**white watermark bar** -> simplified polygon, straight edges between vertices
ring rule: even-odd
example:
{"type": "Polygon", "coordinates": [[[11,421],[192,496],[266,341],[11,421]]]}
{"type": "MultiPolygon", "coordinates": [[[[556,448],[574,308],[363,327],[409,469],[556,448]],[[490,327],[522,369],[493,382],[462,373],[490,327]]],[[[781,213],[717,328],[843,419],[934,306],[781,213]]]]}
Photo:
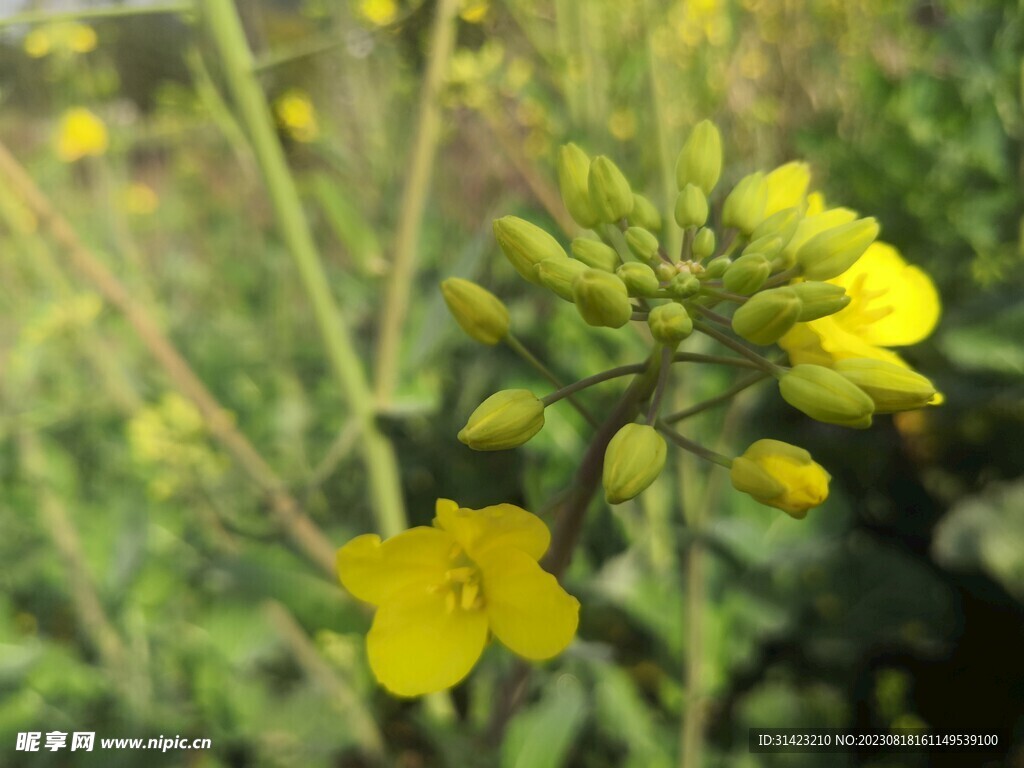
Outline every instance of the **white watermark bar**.
{"type": "Polygon", "coordinates": [[[862,731],[838,728],[750,728],[748,732],[748,748],[750,753],[835,753],[856,751],[893,753],[904,752],[996,752],[999,748],[1000,738],[998,733],[969,730],[944,732],[921,728],[904,728],[881,731],[862,731]]]}
{"type": "Polygon", "coordinates": [[[59,751],[63,750],[87,752],[109,750],[147,750],[165,752],[176,750],[204,750],[212,748],[212,740],[208,738],[192,738],[181,736],[160,736],[145,738],[103,737],[97,739],[96,732],[37,731],[39,732],[18,732],[16,739],[15,750],[20,752],[59,751]]]}

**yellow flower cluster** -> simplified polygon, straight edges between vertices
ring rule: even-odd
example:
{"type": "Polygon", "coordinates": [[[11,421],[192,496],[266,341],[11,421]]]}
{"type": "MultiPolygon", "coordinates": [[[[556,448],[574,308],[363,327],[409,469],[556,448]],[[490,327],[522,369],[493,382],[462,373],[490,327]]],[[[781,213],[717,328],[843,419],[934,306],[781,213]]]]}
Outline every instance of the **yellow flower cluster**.
{"type": "Polygon", "coordinates": [[[95,49],[98,41],[96,33],[92,27],[78,22],[63,22],[36,27],[25,36],[23,46],[26,53],[33,58],[40,58],[53,54],[69,55],[87,53],[95,49]]]}
{"type": "Polygon", "coordinates": [[[105,153],[108,147],[108,135],[106,126],[102,120],[89,110],[83,107],[68,109],[61,117],[56,135],[56,149],[58,157],[65,162],[74,162],[86,156],[99,156],[105,153]]]}

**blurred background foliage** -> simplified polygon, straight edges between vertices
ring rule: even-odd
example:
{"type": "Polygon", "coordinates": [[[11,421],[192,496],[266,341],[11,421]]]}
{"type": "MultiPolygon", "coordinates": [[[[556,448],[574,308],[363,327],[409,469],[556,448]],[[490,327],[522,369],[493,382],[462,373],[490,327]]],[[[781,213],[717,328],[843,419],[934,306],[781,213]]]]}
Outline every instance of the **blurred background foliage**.
{"type": "MultiPolygon", "coordinates": [[[[947,755],[748,755],[750,726],[925,727],[1000,733],[1000,748],[972,765],[1024,765],[1024,307],[1023,4],[1017,0],[352,0],[256,0],[238,4],[264,89],[336,300],[370,376],[399,232],[411,216],[414,277],[398,339],[396,391],[380,401],[379,425],[397,453],[410,524],[429,523],[438,495],[472,507],[506,500],[544,512],[571,476],[589,433],[573,411],[552,408],[547,427],[525,450],[475,455],[453,438],[472,407],[497,388],[549,386],[505,348],[476,348],[447,316],[436,284],[451,274],[479,280],[508,301],[517,335],[567,381],[638,357],[630,336],[583,327],[573,309],[519,281],[492,243],[490,220],[510,212],[571,234],[553,182],[554,150],[566,140],[615,157],[636,187],[663,205],[675,199],[671,167],[690,125],[710,116],[726,139],[726,187],[751,169],[806,158],[829,200],[880,218],[883,238],[933,275],[945,300],[938,332],[905,356],[946,393],[944,406],[884,419],[866,434],[806,421],[768,395],[703,419],[693,434],[731,449],[764,435],[800,443],[834,474],[832,498],[802,523],[720,488],[714,472],[684,463],[637,502],[612,509],[595,502],[567,584],[584,604],[578,643],[528,678],[524,703],[503,728],[499,702],[514,660],[494,648],[464,685],[416,703],[388,698],[369,677],[361,641],[370,618],[288,540],[253,474],[241,471],[196,405],[154,361],[135,329],[68,260],[68,249],[7,178],[0,186],[0,765],[395,766],[907,766],[964,764],[947,755]],[[97,731],[98,737],[180,735],[213,739],[209,753],[14,753],[18,731],[97,731]],[[441,69],[436,131],[418,107],[431,63],[441,69]],[[416,151],[428,159],[421,222],[407,188],[416,151]],[[437,14],[452,14],[452,52],[437,45],[437,14]],[[688,564],[697,550],[708,555],[697,590],[688,564]]],[[[363,429],[335,381],[214,45],[188,3],[156,14],[129,2],[117,16],[51,17],[104,4],[5,1],[0,30],[0,137],[84,243],[153,318],[332,546],[379,525],[359,448],[363,429]]],[[[714,395],[728,380],[704,373],[686,385],[692,398],[714,395]]],[[[613,402],[613,386],[590,396],[595,410],[613,402]]]]}

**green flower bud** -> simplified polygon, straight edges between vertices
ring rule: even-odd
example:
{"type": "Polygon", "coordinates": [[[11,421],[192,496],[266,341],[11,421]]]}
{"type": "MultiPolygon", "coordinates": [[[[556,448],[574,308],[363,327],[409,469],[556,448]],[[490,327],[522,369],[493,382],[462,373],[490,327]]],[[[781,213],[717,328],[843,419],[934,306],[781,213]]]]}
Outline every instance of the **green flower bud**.
{"type": "Polygon", "coordinates": [[[474,450],[484,451],[509,449],[523,444],[533,437],[544,425],[544,403],[528,390],[513,389],[500,391],[490,396],[473,411],[465,427],[458,433],[458,440],[474,450]]]}
{"type": "Polygon", "coordinates": [[[801,303],[795,291],[786,287],[772,289],[755,294],[735,311],[732,320],[732,328],[741,337],[755,344],[768,345],[775,343],[797,322],[801,307],[801,303]]]}
{"type": "Polygon", "coordinates": [[[735,490],[747,493],[761,503],[778,508],[797,519],[803,519],[810,508],[820,505],[828,497],[830,474],[814,461],[806,450],[780,441],[764,439],[754,442],[742,455],[734,460],[729,473],[735,490]]]}
{"type": "Polygon", "coordinates": [[[629,215],[633,207],[633,194],[626,178],[612,160],[604,156],[598,156],[591,162],[588,178],[589,195],[594,209],[601,221],[615,223],[629,215]]]}
{"type": "Polygon", "coordinates": [[[716,279],[723,276],[732,263],[731,258],[727,256],[720,256],[711,260],[707,265],[703,276],[707,279],[716,279]]]}
{"type": "Polygon", "coordinates": [[[889,413],[920,408],[931,402],[938,392],[930,380],[910,369],[891,362],[874,359],[844,359],[836,362],[834,370],[864,391],[874,401],[876,413],[889,413]]]}
{"type": "Polygon", "coordinates": [[[723,285],[727,290],[744,295],[750,295],[760,289],[770,274],[771,268],[769,260],[761,254],[752,253],[743,255],[727,267],[723,276],[723,285]]]}
{"type": "Polygon", "coordinates": [[[801,210],[795,207],[791,207],[780,210],[763,220],[754,230],[751,234],[751,243],[769,235],[777,237],[782,241],[782,248],[790,242],[802,218],[801,210]]]}
{"type": "Polygon", "coordinates": [[[573,299],[572,286],[575,279],[579,274],[587,269],[586,265],[574,259],[551,259],[540,263],[534,267],[535,271],[540,283],[564,299],[571,302],[573,299]]]}
{"type": "Polygon", "coordinates": [[[791,405],[817,421],[864,429],[871,425],[874,403],[866,393],[842,375],[831,369],[811,364],[799,364],[783,375],[779,383],[779,389],[783,398],[791,405]]]}
{"type": "Polygon", "coordinates": [[[575,279],[573,286],[573,299],[580,314],[590,326],[618,328],[626,324],[631,318],[633,308],[629,300],[628,292],[624,283],[615,275],[596,269],[588,268],[575,279]]]}
{"type": "Polygon", "coordinates": [[[697,124],[688,138],[678,158],[676,166],[676,177],[678,189],[682,189],[688,184],[692,183],[709,195],[716,185],[720,175],[722,163],[722,146],[720,134],[716,126],[707,119],[697,124]]]}
{"type": "Polygon", "coordinates": [[[674,346],[689,336],[693,330],[693,323],[686,309],[680,303],[673,302],[655,306],[650,312],[648,318],[648,324],[654,339],[663,344],[674,346]]]}
{"type": "Polygon", "coordinates": [[[869,217],[838,226],[815,235],[798,250],[796,258],[806,278],[814,280],[827,280],[842,274],[854,264],[876,238],[879,232],[879,226],[875,219],[869,217]]]}
{"type": "Polygon", "coordinates": [[[508,310],[499,298],[478,284],[461,278],[448,278],[441,283],[441,290],[445,302],[456,321],[469,336],[482,343],[494,346],[507,336],[510,323],[508,310]]]}
{"type": "Polygon", "coordinates": [[[600,241],[587,238],[577,238],[572,241],[571,248],[572,254],[575,259],[590,267],[608,272],[614,272],[621,263],[620,257],[615,249],[600,241]]]}
{"type": "Polygon", "coordinates": [[[677,197],[675,209],[675,218],[678,225],[684,229],[691,227],[702,227],[707,219],[709,210],[707,197],[701,189],[694,184],[690,183],[683,187],[677,197]]]}
{"type": "Polygon", "coordinates": [[[699,260],[707,258],[713,254],[715,250],[716,244],[715,234],[713,230],[705,227],[698,230],[694,237],[692,245],[692,252],[694,257],[699,260]]]}
{"type": "Polygon", "coordinates": [[[660,213],[654,204],[647,198],[634,192],[633,197],[633,209],[629,215],[629,224],[641,227],[655,233],[660,232],[662,228],[662,218],[660,213]]]}
{"type": "Polygon", "coordinates": [[[616,271],[616,275],[622,280],[631,296],[655,296],[659,289],[659,280],[653,269],[648,265],[636,262],[632,262],[620,266],[616,271]]]}
{"type": "Polygon", "coordinates": [[[792,284],[790,288],[795,291],[801,301],[802,306],[798,322],[807,322],[837,313],[848,305],[851,300],[844,287],[830,283],[813,281],[805,281],[792,284]]]}
{"type": "Polygon", "coordinates": [[[683,272],[677,274],[670,280],[666,290],[675,298],[680,299],[684,299],[694,295],[699,292],[701,285],[699,279],[690,273],[683,272]]]}
{"type": "Polygon", "coordinates": [[[783,242],[781,238],[775,235],[769,234],[755,240],[751,240],[749,244],[744,248],[743,253],[760,253],[770,260],[780,252],[783,246],[783,242]]]}
{"type": "Polygon", "coordinates": [[[562,246],[547,232],[536,225],[514,216],[506,216],[493,221],[493,229],[497,242],[512,265],[523,278],[534,284],[539,284],[539,280],[533,271],[535,265],[548,259],[568,258],[562,246]]]}
{"type": "Polygon", "coordinates": [[[654,270],[660,282],[669,282],[679,273],[675,266],[664,261],[660,260],[654,267],[654,270]]]}
{"type": "Polygon", "coordinates": [[[608,504],[618,504],[637,496],[653,483],[663,469],[667,453],[667,446],[664,440],[652,426],[632,423],[624,426],[613,436],[606,449],[603,470],[603,484],[608,504]]]}
{"type": "Polygon", "coordinates": [[[736,228],[748,236],[763,221],[768,195],[768,189],[763,172],[757,172],[744,177],[733,189],[726,198],[722,210],[722,220],[723,226],[736,228]]]}
{"type": "Polygon", "coordinates": [[[811,216],[800,218],[794,231],[779,257],[785,269],[796,264],[796,256],[801,247],[813,237],[818,234],[847,223],[852,222],[857,219],[857,213],[849,209],[843,208],[832,208],[811,216]]]}
{"type": "Polygon", "coordinates": [[[587,153],[574,143],[567,143],[560,148],[557,163],[557,175],[563,203],[575,222],[584,228],[591,229],[599,223],[600,219],[590,199],[588,184],[588,178],[591,161],[587,153]]]}
{"type": "Polygon", "coordinates": [[[629,227],[625,233],[625,238],[627,245],[632,253],[640,260],[650,262],[655,262],[658,258],[658,254],[659,244],[656,236],[647,230],[640,227],[629,227]]]}

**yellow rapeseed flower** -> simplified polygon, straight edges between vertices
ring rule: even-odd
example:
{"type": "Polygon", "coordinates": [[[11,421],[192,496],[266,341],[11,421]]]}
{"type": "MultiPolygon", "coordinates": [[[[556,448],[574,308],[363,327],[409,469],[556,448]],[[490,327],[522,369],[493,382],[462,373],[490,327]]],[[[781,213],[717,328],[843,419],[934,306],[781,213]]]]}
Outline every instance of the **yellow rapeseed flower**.
{"type": "Polygon", "coordinates": [[[96,33],[92,27],[78,22],[52,24],[38,27],[27,34],[23,43],[24,50],[31,58],[41,58],[53,53],[67,54],[76,53],[86,53],[95,49],[98,41],[96,33]]]}
{"type": "Polygon", "coordinates": [[[359,12],[365,19],[378,26],[385,26],[394,21],[398,13],[397,3],[393,0],[362,0],[359,7],[359,12]]]}
{"type": "Polygon", "coordinates": [[[463,0],[459,15],[462,20],[471,24],[478,24],[483,22],[489,12],[490,6],[490,0],[463,0]]]}
{"type": "Polygon", "coordinates": [[[276,115],[279,122],[292,138],[301,142],[310,142],[316,139],[319,132],[316,110],[308,94],[298,89],[291,89],[277,99],[274,105],[276,115]]]}
{"type": "Polygon", "coordinates": [[[56,148],[58,156],[65,162],[74,162],[85,156],[98,156],[104,154],[108,146],[108,135],[106,127],[102,120],[89,110],[81,106],[66,111],[61,118],[56,137],[56,148]]]}
{"type": "Polygon", "coordinates": [[[550,658],[565,650],[577,630],[579,605],[538,562],[549,546],[550,532],[538,517],[512,504],[501,504],[478,510],[460,508],[454,501],[438,499],[434,527],[418,526],[382,542],[377,534],[360,535],[337,551],[337,568],[342,585],[357,598],[378,607],[366,643],[371,670],[382,685],[398,696],[416,696],[447,689],[462,680],[477,662],[491,633],[518,655],[535,661],[550,658]]]}

